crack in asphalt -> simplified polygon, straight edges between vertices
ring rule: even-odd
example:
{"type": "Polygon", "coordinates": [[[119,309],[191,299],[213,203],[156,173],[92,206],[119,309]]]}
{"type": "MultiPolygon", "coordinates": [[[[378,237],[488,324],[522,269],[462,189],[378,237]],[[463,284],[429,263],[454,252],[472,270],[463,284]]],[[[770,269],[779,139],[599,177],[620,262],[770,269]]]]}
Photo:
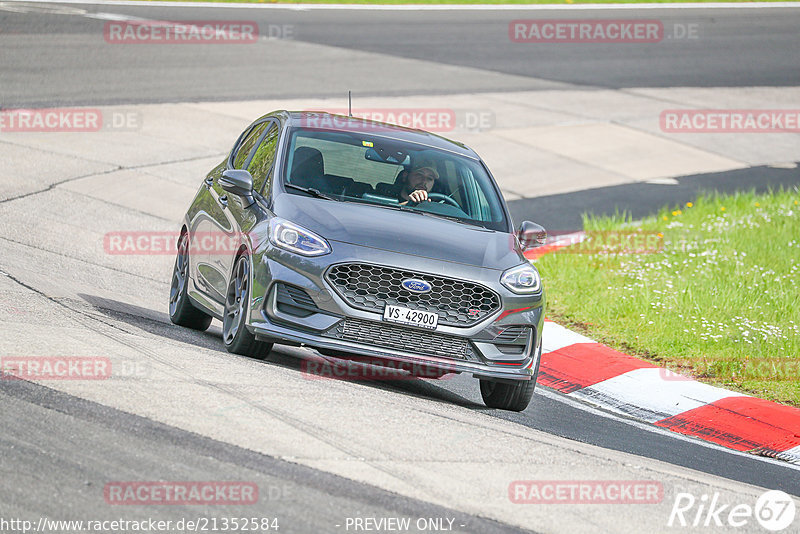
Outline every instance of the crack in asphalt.
{"type": "Polygon", "coordinates": [[[79,314],[84,315],[88,318],[95,320],[104,324],[109,327],[113,328],[129,334],[131,333],[109,322],[107,322],[97,317],[80,310],[74,309],[65,304],[62,300],[48,295],[47,294],[31,285],[24,282],[10,273],[4,273],[8,278],[22,287],[42,297],[48,301],[61,307],[79,314]]]}
{"type": "MultiPolygon", "coordinates": [[[[133,273],[114,267],[93,262],[79,257],[73,256],[60,252],[38,247],[30,244],[14,240],[4,236],[0,236],[0,240],[16,244],[22,246],[30,248],[34,250],[51,254],[70,259],[96,267],[128,275],[145,280],[163,285],[169,285],[169,282],[163,280],[151,278],[140,274],[133,273]]],[[[9,276],[7,273],[3,273],[9,276]]]]}
{"type": "MultiPolygon", "coordinates": [[[[127,166],[118,165],[114,168],[103,171],[95,172],[55,182],[42,189],[3,199],[0,199],[0,205],[5,203],[26,198],[50,191],[61,185],[86,178],[105,175],[120,171],[129,170],[135,170],[153,167],[160,165],[166,165],[178,163],[182,163],[220,156],[224,156],[225,153],[203,155],[165,161],[148,163],[139,165],[127,166]]],[[[105,163],[86,159],[75,156],[76,158],[86,162],[105,163]]],[[[28,148],[32,148],[25,145],[15,145],[16,146],[22,146],[28,148]]]]}

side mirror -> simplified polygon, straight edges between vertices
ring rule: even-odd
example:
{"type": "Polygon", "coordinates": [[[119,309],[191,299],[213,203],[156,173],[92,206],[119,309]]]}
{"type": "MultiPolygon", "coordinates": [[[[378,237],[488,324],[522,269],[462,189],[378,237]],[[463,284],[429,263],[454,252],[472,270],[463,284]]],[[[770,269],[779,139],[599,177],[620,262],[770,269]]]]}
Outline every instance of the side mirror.
{"type": "Polygon", "coordinates": [[[224,171],[218,182],[222,189],[230,193],[238,196],[244,199],[248,205],[254,202],[252,195],[253,189],[253,179],[250,173],[245,170],[229,170],[224,171]]]}
{"type": "Polygon", "coordinates": [[[545,244],[547,237],[547,231],[540,225],[530,221],[523,221],[517,233],[517,237],[519,241],[523,251],[535,248],[545,244]]]}

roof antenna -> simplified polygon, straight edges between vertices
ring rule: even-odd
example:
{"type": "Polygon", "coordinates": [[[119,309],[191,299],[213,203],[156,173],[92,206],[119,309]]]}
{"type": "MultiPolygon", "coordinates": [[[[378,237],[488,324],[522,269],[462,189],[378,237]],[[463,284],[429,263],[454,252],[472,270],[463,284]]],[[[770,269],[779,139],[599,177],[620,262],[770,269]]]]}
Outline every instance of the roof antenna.
{"type": "Polygon", "coordinates": [[[352,91],[348,90],[348,116],[351,117],[352,117],[352,103],[351,92],[352,91]]]}

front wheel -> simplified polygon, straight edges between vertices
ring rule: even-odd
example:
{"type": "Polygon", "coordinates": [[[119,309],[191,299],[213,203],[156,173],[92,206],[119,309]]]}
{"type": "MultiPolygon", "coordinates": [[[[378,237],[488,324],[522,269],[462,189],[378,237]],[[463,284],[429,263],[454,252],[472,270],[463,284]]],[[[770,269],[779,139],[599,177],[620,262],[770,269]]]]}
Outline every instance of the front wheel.
{"type": "Polygon", "coordinates": [[[483,400],[488,407],[512,411],[524,411],[529,404],[533,394],[537,380],[542,353],[542,343],[540,342],[537,351],[536,364],[533,371],[531,380],[522,381],[510,383],[508,382],[498,382],[487,379],[480,379],[480,389],[483,400]]]}
{"type": "Polygon", "coordinates": [[[525,410],[529,404],[533,394],[535,386],[535,379],[528,380],[511,383],[499,382],[486,379],[480,379],[480,391],[485,404],[489,407],[493,408],[519,412],[525,410]]]}
{"type": "Polygon", "coordinates": [[[246,329],[247,304],[250,294],[250,264],[247,256],[240,256],[236,262],[227,291],[223,319],[223,340],[226,348],[229,352],[259,359],[266,359],[274,344],[257,341],[254,335],[246,329]]]}

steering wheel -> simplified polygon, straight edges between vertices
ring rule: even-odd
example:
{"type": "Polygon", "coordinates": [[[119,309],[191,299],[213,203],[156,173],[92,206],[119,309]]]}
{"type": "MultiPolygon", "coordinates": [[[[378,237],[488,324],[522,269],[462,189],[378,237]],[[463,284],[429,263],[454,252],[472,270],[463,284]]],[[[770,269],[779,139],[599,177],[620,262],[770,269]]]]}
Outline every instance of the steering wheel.
{"type": "Polygon", "coordinates": [[[461,209],[460,205],[451,197],[447,195],[439,193],[428,193],[428,198],[432,201],[437,201],[444,202],[453,206],[459,209],[461,209]]]}

